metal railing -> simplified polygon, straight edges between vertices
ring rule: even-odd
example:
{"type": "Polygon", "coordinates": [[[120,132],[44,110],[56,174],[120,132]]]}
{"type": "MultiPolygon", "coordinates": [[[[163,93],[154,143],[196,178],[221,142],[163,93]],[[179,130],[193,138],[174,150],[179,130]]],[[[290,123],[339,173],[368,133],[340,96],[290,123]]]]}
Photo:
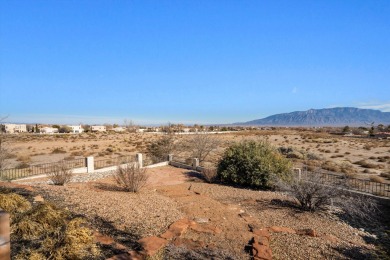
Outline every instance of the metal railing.
{"type": "Polygon", "coordinates": [[[0,177],[1,179],[10,180],[27,177],[44,174],[50,173],[54,171],[56,166],[60,165],[58,164],[63,164],[69,169],[85,167],[85,158],[80,158],[82,159],[66,160],[52,163],[40,164],[28,166],[24,168],[16,168],[4,169],[4,170],[0,172],[0,177]]]}
{"type": "Polygon", "coordinates": [[[136,160],[135,156],[122,156],[118,157],[110,158],[99,159],[94,161],[94,170],[112,166],[116,166],[122,164],[133,162],[137,161],[136,160]]]}
{"type": "Polygon", "coordinates": [[[301,178],[305,180],[318,180],[318,177],[320,177],[321,182],[334,186],[344,187],[345,189],[357,191],[372,194],[378,196],[386,197],[390,197],[390,183],[385,183],[373,182],[373,181],[356,178],[349,178],[343,174],[338,174],[319,172],[308,172],[306,171],[301,174],[301,178]]]}

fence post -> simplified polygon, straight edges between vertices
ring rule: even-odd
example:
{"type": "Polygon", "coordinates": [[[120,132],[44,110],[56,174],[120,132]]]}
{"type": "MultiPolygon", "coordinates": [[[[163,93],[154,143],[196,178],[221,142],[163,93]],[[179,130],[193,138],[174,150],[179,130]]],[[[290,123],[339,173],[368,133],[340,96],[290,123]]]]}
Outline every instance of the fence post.
{"type": "Polygon", "coordinates": [[[193,158],[192,162],[192,166],[193,170],[196,170],[199,165],[199,159],[197,158],[193,158]]]}
{"type": "Polygon", "coordinates": [[[1,208],[0,210],[0,259],[9,260],[10,260],[10,223],[9,214],[3,210],[1,208]]]}
{"type": "Polygon", "coordinates": [[[92,156],[90,156],[86,158],[86,161],[87,173],[91,173],[94,172],[94,157],[92,156]]]}
{"type": "Polygon", "coordinates": [[[143,162],[142,153],[137,153],[136,156],[136,161],[141,169],[142,167],[143,169],[143,162]]]}
{"type": "Polygon", "coordinates": [[[173,154],[168,154],[168,160],[170,163],[173,159],[173,154]]]}
{"type": "Polygon", "coordinates": [[[302,176],[301,175],[302,171],[301,168],[296,168],[292,169],[298,174],[298,180],[300,181],[302,176]]]}

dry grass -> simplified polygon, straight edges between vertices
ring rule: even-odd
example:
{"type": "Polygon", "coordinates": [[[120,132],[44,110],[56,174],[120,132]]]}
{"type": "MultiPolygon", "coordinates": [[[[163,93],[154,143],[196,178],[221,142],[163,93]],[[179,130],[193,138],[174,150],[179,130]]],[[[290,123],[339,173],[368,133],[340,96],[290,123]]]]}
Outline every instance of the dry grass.
{"type": "Polygon", "coordinates": [[[384,183],[385,181],[385,179],[379,176],[375,175],[376,176],[370,176],[370,181],[380,183],[384,183]]]}
{"type": "Polygon", "coordinates": [[[18,212],[23,212],[30,209],[31,207],[30,203],[23,197],[17,194],[13,193],[3,194],[5,193],[0,193],[0,208],[12,214],[18,212]]]}
{"type": "Polygon", "coordinates": [[[3,190],[0,194],[0,207],[7,211],[11,214],[11,229],[12,259],[40,259],[95,259],[100,254],[94,242],[94,238],[90,229],[86,227],[86,222],[80,218],[72,218],[69,212],[59,208],[52,204],[46,202],[33,205],[23,197],[15,193],[2,193],[9,191],[3,190]]]}

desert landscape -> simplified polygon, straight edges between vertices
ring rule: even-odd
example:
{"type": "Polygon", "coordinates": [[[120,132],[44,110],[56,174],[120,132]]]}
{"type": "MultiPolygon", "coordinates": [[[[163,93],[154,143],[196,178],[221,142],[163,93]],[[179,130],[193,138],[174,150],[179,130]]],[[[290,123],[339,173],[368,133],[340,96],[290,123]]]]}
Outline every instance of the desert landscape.
{"type": "MultiPolygon", "coordinates": [[[[287,157],[294,161],[296,167],[312,170],[319,168],[333,172],[347,174],[352,177],[364,179],[370,179],[374,181],[388,183],[390,175],[390,139],[369,138],[365,136],[354,136],[334,135],[322,130],[309,128],[295,129],[275,128],[275,130],[252,130],[213,134],[213,138],[219,140],[218,145],[212,151],[204,163],[215,165],[226,147],[231,143],[247,139],[260,139],[269,141],[274,147],[285,149],[287,157]]],[[[160,133],[122,133],[109,132],[101,133],[41,135],[27,134],[9,135],[11,154],[8,159],[10,168],[21,168],[39,164],[94,156],[96,160],[104,158],[113,158],[121,156],[132,156],[138,153],[148,154],[148,147],[154,142],[161,139],[164,135],[160,133]]],[[[177,134],[171,138],[179,144],[191,139],[193,135],[181,135],[177,134]]],[[[185,149],[179,149],[171,152],[175,155],[184,158],[191,158],[191,154],[185,149]]]]}

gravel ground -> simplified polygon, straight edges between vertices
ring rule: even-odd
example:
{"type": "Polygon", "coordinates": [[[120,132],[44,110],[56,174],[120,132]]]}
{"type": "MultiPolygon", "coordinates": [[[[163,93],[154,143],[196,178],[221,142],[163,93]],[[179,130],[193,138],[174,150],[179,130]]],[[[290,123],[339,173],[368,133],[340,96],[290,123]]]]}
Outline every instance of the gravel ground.
{"type": "Polygon", "coordinates": [[[177,210],[177,206],[173,201],[166,197],[159,195],[155,190],[146,190],[136,194],[127,192],[117,191],[112,187],[105,185],[101,186],[87,183],[89,184],[71,184],[65,187],[49,185],[41,185],[36,188],[41,190],[50,200],[61,203],[73,211],[86,216],[90,219],[100,218],[112,224],[116,229],[130,232],[137,237],[142,237],[159,234],[166,230],[169,225],[175,221],[181,218],[182,214],[177,210]]]}
{"type": "MultiPolygon", "coordinates": [[[[112,172],[74,176],[72,183],[65,187],[48,185],[46,180],[33,180],[22,184],[31,184],[47,198],[64,205],[73,211],[86,216],[92,220],[99,218],[111,224],[115,229],[123,231],[138,238],[163,233],[171,223],[185,216],[191,216],[210,215],[211,222],[223,228],[223,233],[210,240],[224,239],[225,235],[233,232],[237,242],[241,236],[243,243],[248,240],[248,231],[236,216],[242,210],[250,214],[260,223],[262,227],[279,226],[297,229],[314,229],[320,236],[331,235],[336,237],[337,241],[329,241],[321,237],[312,237],[281,233],[272,233],[271,243],[274,259],[371,259],[374,246],[365,241],[375,241],[375,235],[364,230],[352,227],[331,214],[317,214],[299,211],[287,204],[281,202],[289,200],[286,196],[280,193],[249,190],[220,185],[195,182],[187,183],[189,174],[181,169],[170,167],[162,167],[150,171],[153,180],[148,188],[137,194],[118,191],[113,184],[112,172]],[[193,201],[193,195],[185,195],[190,190],[202,194],[193,201]],[[199,208],[193,209],[196,204],[199,208]]],[[[191,233],[187,235],[197,235],[191,233]]],[[[237,250],[241,248],[240,244],[237,250]]]]}
{"type": "Polygon", "coordinates": [[[193,189],[201,193],[227,204],[237,204],[247,212],[261,222],[263,227],[276,226],[288,227],[295,229],[314,229],[320,235],[332,235],[337,238],[337,242],[330,242],[321,237],[300,236],[295,234],[273,233],[271,240],[271,246],[275,260],[276,259],[373,259],[372,250],[376,248],[372,244],[368,244],[365,240],[370,239],[375,239],[375,235],[352,227],[331,214],[321,214],[306,212],[302,212],[289,206],[283,206],[281,202],[289,199],[286,196],[280,193],[248,190],[219,185],[213,185],[202,183],[197,183],[193,185],[193,189]]]}

